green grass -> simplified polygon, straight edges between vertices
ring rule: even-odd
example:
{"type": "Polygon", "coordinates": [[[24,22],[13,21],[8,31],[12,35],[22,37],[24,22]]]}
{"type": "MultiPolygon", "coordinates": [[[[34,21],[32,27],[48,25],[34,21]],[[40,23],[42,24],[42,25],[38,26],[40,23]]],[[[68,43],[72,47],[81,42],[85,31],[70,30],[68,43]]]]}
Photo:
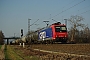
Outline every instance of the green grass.
{"type": "Polygon", "coordinates": [[[9,59],[7,53],[7,46],[5,44],[5,51],[4,49],[5,59],[9,59]]]}
{"type": "Polygon", "coordinates": [[[9,46],[4,47],[6,48],[5,51],[5,59],[8,60],[24,60],[16,54],[13,50],[14,49],[9,46]]]}

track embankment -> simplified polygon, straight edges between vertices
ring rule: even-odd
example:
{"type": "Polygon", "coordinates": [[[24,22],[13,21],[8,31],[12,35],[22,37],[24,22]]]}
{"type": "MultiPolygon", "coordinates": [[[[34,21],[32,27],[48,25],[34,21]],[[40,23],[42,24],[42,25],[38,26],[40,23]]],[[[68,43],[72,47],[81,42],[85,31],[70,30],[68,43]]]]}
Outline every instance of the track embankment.
{"type": "Polygon", "coordinates": [[[9,51],[11,52],[12,51],[16,52],[14,53],[19,56],[19,57],[24,59],[25,60],[90,60],[90,44],[46,44],[48,45],[44,44],[39,44],[35,45],[31,45],[28,47],[25,45],[24,49],[23,47],[18,45],[14,45],[8,46],[9,50],[11,48],[13,49],[9,51]]]}
{"type": "Polygon", "coordinates": [[[40,44],[42,45],[31,45],[31,46],[33,49],[38,51],[51,53],[51,56],[50,54],[45,56],[47,56],[47,58],[50,58],[50,56],[56,57],[57,56],[59,60],[60,58],[65,59],[70,59],[77,60],[75,59],[82,60],[89,60],[90,58],[90,44],[46,44],[48,45],[42,44],[44,45],[40,44]]]}
{"type": "Polygon", "coordinates": [[[49,51],[60,52],[73,54],[77,54],[86,55],[90,56],[90,44],[50,44],[44,45],[46,44],[41,44],[39,45],[31,45],[31,48],[36,49],[45,50],[49,51]]]}

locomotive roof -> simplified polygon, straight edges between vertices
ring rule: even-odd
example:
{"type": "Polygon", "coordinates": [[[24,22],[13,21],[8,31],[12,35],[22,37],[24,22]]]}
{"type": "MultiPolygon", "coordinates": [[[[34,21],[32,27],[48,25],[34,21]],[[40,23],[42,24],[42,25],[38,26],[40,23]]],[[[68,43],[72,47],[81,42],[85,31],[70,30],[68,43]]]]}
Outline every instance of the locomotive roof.
{"type": "Polygon", "coordinates": [[[60,22],[56,22],[58,23],[54,23],[51,25],[58,25],[62,23],[60,22]]]}
{"type": "Polygon", "coordinates": [[[42,28],[36,31],[40,31],[51,27],[52,26],[59,26],[57,25],[63,26],[67,26],[65,24],[61,24],[61,22],[56,22],[58,23],[54,23],[48,26],[42,28]]]}

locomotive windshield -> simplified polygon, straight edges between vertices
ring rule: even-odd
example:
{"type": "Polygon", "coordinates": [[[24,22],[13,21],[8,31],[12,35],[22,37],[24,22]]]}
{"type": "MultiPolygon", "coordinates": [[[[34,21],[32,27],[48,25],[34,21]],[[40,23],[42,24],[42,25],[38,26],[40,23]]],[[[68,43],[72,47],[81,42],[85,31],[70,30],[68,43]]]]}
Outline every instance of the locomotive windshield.
{"type": "Polygon", "coordinates": [[[55,26],[55,32],[66,32],[67,31],[66,26],[55,26]]]}

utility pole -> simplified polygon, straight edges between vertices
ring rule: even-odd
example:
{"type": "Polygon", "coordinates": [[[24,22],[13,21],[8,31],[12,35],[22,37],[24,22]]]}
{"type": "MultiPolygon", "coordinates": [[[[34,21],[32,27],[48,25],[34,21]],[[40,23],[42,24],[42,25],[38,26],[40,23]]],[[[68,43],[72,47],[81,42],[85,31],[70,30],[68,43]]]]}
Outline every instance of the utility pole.
{"type": "Polygon", "coordinates": [[[67,26],[67,19],[63,19],[65,20],[66,28],[67,26]]]}
{"type": "MultiPolygon", "coordinates": [[[[29,42],[29,38],[30,28],[30,20],[32,19],[28,19],[28,40],[29,42]]],[[[31,43],[31,38],[30,41],[31,43]]]]}

